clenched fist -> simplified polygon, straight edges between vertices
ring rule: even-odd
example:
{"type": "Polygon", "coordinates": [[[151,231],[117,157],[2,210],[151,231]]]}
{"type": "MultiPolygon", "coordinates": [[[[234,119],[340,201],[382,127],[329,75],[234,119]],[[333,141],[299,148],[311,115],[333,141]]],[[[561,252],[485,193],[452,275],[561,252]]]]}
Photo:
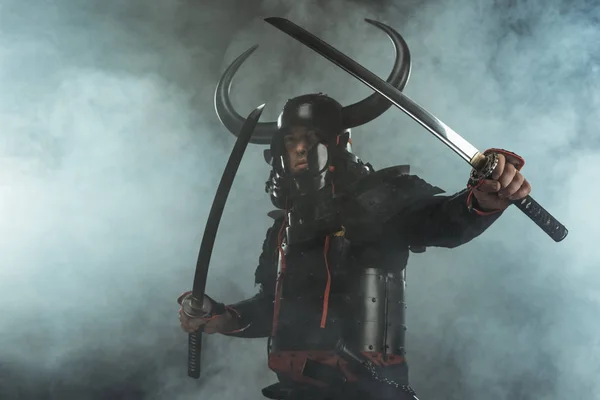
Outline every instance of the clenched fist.
{"type": "MultiPolygon", "coordinates": [[[[224,312],[216,315],[210,315],[207,317],[199,317],[190,315],[185,312],[182,303],[188,299],[192,292],[185,292],[176,300],[180,304],[179,315],[180,325],[183,330],[188,333],[192,333],[202,329],[204,333],[210,334],[231,332],[237,329],[237,324],[236,320],[229,310],[225,309],[224,312]]],[[[208,300],[213,301],[209,297],[208,300]]]]}
{"type": "Polygon", "coordinates": [[[498,162],[492,174],[491,179],[484,180],[474,188],[473,195],[476,199],[482,211],[505,210],[511,203],[511,201],[519,200],[530,194],[531,190],[531,186],[527,180],[522,175],[519,170],[524,161],[514,154],[514,156],[507,152],[506,154],[498,153],[498,162]]]}

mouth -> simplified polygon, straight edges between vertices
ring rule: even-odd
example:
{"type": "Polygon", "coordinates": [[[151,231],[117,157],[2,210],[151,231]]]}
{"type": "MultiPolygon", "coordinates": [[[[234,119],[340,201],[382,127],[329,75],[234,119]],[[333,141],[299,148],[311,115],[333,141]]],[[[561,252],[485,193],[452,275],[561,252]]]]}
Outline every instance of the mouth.
{"type": "Polygon", "coordinates": [[[304,160],[302,161],[300,161],[295,164],[295,168],[298,169],[304,169],[308,168],[308,162],[304,160]]]}

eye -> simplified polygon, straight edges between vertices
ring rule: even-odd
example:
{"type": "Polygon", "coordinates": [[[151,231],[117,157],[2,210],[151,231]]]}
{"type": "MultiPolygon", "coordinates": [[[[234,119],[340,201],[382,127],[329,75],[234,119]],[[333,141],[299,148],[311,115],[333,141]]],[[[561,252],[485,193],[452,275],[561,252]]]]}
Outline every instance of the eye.
{"type": "Polygon", "coordinates": [[[289,150],[294,148],[295,146],[295,140],[293,136],[291,135],[285,135],[283,139],[283,145],[285,149],[289,150]]]}
{"type": "Polygon", "coordinates": [[[306,138],[307,143],[312,146],[312,145],[316,144],[319,140],[319,139],[316,133],[312,131],[307,133],[306,138]]]}

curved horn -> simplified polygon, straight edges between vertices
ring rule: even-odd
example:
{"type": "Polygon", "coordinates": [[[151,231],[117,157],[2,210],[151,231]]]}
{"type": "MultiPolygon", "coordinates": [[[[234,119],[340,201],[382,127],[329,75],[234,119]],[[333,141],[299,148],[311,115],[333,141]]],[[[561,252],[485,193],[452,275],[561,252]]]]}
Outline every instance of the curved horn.
{"type": "MultiPolygon", "coordinates": [[[[410,77],[411,63],[410,51],[407,44],[399,33],[388,25],[369,19],[365,19],[365,21],[377,27],[386,33],[394,45],[396,56],[395,62],[391,72],[386,81],[400,90],[404,88],[410,77]]],[[[342,112],[343,118],[343,124],[346,129],[356,127],[367,123],[373,120],[382,114],[390,108],[392,104],[381,95],[375,93],[361,101],[344,107],[342,112]]]]}
{"type": "MultiPolygon", "coordinates": [[[[216,87],[214,98],[214,103],[217,116],[223,125],[233,134],[237,137],[245,121],[245,120],[235,109],[230,99],[230,91],[233,78],[240,67],[244,62],[258,47],[258,45],[254,45],[235,59],[223,74],[216,87]]],[[[277,122],[258,122],[249,143],[265,145],[270,144],[273,135],[277,129],[277,122]]]]}

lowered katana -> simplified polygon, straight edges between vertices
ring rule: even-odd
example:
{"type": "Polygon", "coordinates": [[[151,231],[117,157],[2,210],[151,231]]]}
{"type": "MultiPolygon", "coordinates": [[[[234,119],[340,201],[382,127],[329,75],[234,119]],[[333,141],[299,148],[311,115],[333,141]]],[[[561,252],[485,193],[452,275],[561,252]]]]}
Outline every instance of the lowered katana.
{"type": "MultiPolygon", "coordinates": [[[[215,196],[207,221],[198,256],[191,296],[184,299],[181,305],[183,310],[188,316],[208,318],[213,314],[223,312],[223,310],[215,310],[210,299],[205,296],[205,291],[211,257],[218,229],[225,205],[239,166],[243,156],[264,108],[264,103],[253,110],[244,121],[233,149],[227,163],[218,187],[215,196]]],[[[201,368],[202,331],[198,331],[189,334],[188,351],[188,376],[196,379],[200,378],[201,368]]]]}

